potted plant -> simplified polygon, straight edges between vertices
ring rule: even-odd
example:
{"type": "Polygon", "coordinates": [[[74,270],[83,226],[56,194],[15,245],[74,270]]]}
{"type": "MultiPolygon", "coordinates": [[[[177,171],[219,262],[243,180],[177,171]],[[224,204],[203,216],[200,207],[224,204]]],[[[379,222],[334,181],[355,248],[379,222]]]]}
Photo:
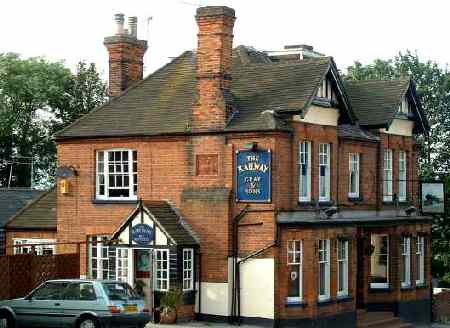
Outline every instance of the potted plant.
{"type": "Polygon", "coordinates": [[[177,309],[181,301],[182,296],[182,292],[179,288],[171,289],[164,294],[161,299],[159,308],[160,312],[160,323],[165,324],[172,324],[176,323],[177,319],[177,309]]]}

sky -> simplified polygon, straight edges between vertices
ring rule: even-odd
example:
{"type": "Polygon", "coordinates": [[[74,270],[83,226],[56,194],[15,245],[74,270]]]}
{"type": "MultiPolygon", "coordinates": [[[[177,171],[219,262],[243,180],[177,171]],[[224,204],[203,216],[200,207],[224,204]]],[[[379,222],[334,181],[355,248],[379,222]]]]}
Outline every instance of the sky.
{"type": "Polygon", "coordinates": [[[145,75],[149,74],[186,50],[196,49],[197,28],[194,16],[198,5],[226,5],[235,9],[237,18],[234,31],[234,46],[242,44],[252,46],[259,50],[280,50],[287,44],[310,44],[319,52],[333,56],[339,68],[343,70],[355,61],[368,64],[376,58],[390,59],[399,52],[408,49],[418,52],[422,59],[437,61],[443,68],[450,60],[450,49],[448,19],[450,1],[438,0],[388,0],[325,0],[315,1],[293,0],[145,0],[21,0],[9,1],[3,0],[0,24],[0,52],[16,52],[24,57],[44,56],[53,61],[64,60],[69,68],[74,69],[78,61],[95,62],[105,79],[108,71],[108,56],[102,40],[106,36],[113,35],[115,31],[113,15],[120,12],[128,16],[138,16],[138,38],[149,40],[149,47],[145,59],[145,75]]]}

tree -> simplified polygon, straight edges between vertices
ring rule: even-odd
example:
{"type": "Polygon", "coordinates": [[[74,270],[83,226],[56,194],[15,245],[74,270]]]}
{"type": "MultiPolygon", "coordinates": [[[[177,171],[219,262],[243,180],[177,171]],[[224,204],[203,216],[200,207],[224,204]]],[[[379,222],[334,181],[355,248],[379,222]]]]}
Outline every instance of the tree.
{"type": "Polygon", "coordinates": [[[101,103],[106,97],[105,84],[101,81],[94,65],[78,64],[77,74],[73,74],[60,62],[52,63],[43,58],[36,58],[22,59],[18,54],[0,54],[0,186],[8,186],[12,166],[12,180],[11,186],[20,187],[29,187],[31,183],[31,165],[33,161],[34,175],[34,185],[51,184],[56,162],[56,148],[51,134],[72,122],[83,114],[91,110],[101,103]]]}
{"type": "MultiPolygon", "coordinates": [[[[428,141],[424,136],[418,136],[418,140],[421,145],[420,164],[420,175],[422,179],[434,179],[438,177],[446,182],[446,200],[450,199],[450,180],[449,175],[450,165],[450,74],[447,69],[440,68],[434,61],[421,61],[417,53],[407,52],[399,53],[394,59],[386,60],[377,59],[373,63],[365,66],[358,62],[348,68],[348,73],[344,78],[354,80],[385,79],[395,79],[405,77],[410,77],[415,81],[417,88],[417,93],[429,121],[431,128],[428,141]]],[[[434,255],[433,272],[438,274],[450,271],[450,265],[448,259],[450,252],[450,214],[448,210],[444,215],[434,215],[432,243],[432,250],[434,255]]]]}

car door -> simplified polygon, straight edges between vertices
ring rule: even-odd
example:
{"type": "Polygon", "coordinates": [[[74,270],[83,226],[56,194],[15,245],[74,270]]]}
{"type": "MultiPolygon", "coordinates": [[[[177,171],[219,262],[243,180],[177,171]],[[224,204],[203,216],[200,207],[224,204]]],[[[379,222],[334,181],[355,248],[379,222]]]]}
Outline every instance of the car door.
{"type": "Polygon", "coordinates": [[[24,299],[16,302],[14,311],[16,312],[18,322],[21,327],[61,327],[61,322],[60,321],[63,314],[61,308],[62,296],[64,291],[68,284],[68,282],[60,282],[52,281],[45,283],[24,299]]]}
{"type": "MultiPolygon", "coordinates": [[[[73,282],[68,285],[63,296],[62,308],[64,317],[61,322],[66,326],[73,326],[78,316],[83,313],[90,312],[98,313],[101,303],[101,299],[96,291],[92,282],[73,282]]],[[[104,303],[102,307],[106,309],[106,305],[104,303]]]]}

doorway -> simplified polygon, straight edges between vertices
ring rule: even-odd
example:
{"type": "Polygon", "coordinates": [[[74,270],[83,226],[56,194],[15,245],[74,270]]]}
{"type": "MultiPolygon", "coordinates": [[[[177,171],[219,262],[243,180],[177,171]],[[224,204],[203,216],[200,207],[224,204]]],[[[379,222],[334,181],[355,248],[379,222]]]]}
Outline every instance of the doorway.
{"type": "Polygon", "coordinates": [[[144,297],[146,306],[152,310],[154,302],[153,283],[153,249],[133,249],[134,257],[134,285],[135,289],[140,295],[144,297]]]}

